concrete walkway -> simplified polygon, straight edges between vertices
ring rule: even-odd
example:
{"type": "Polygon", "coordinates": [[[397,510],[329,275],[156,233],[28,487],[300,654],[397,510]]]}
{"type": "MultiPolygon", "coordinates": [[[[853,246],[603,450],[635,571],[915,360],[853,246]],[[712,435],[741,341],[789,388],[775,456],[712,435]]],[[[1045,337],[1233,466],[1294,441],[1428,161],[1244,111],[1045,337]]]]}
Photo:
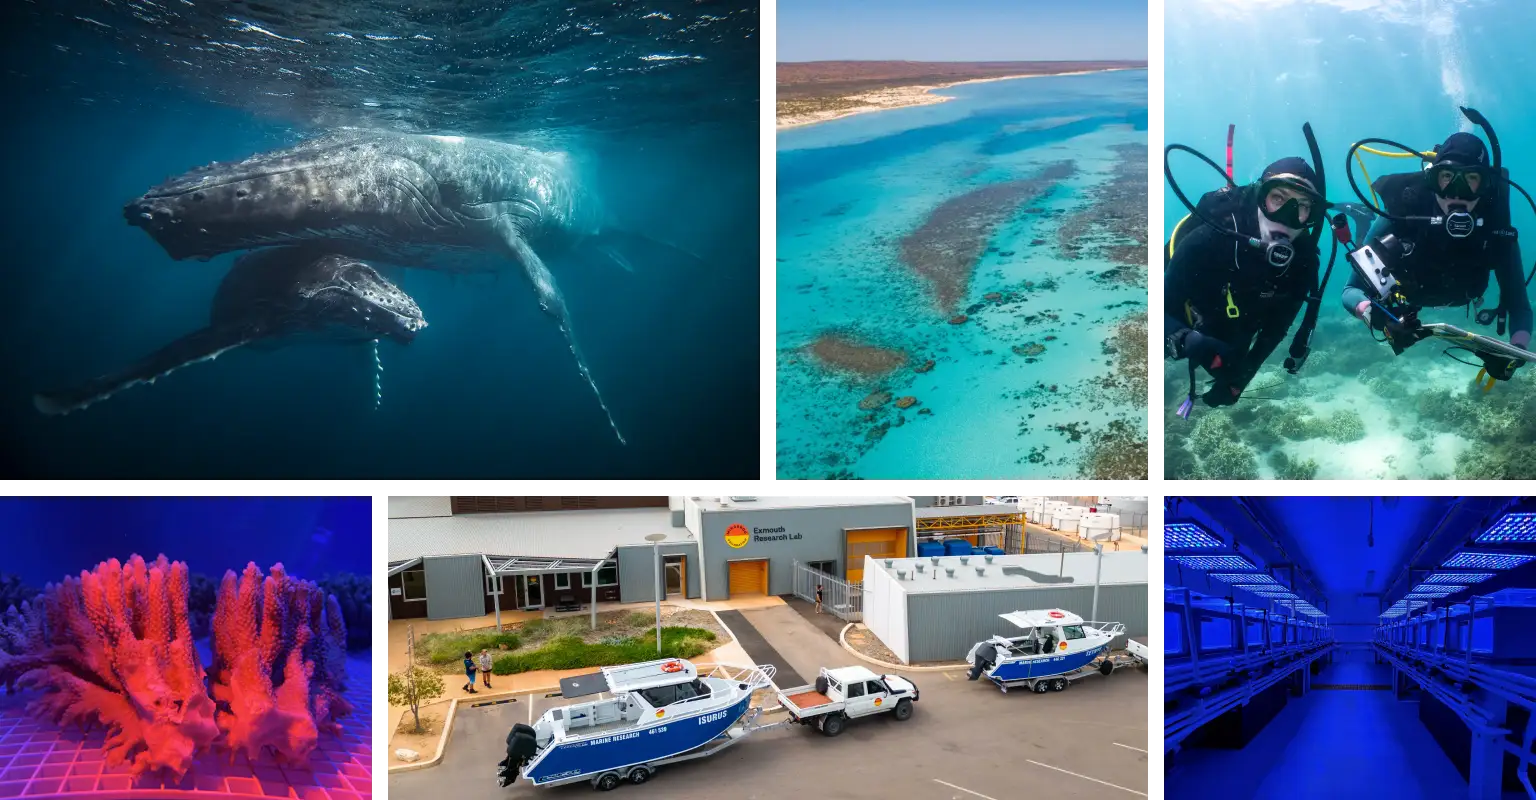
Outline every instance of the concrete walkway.
{"type": "MultiPolygon", "coordinates": [[[[779,660],[774,662],[779,669],[779,677],[775,682],[781,687],[810,683],[823,667],[834,667],[851,663],[853,659],[838,643],[788,605],[781,604],[777,607],[738,612],[740,616],[765,642],[779,660]]],[[[753,651],[750,643],[745,643],[749,653],[753,651]]],[[[737,635],[744,638],[745,634],[737,631],[737,635]]]]}

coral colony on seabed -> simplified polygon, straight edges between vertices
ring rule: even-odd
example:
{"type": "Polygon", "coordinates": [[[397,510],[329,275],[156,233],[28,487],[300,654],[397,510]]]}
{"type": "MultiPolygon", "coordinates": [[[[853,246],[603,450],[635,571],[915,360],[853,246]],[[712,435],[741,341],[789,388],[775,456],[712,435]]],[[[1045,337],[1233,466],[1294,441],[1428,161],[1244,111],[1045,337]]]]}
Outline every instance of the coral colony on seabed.
{"type": "Polygon", "coordinates": [[[267,789],[299,789],[304,797],[336,797],[328,791],[348,785],[331,772],[334,762],[316,751],[354,709],[345,696],[347,631],[338,600],[313,583],[290,577],[279,563],[266,576],[253,562],[239,575],[226,571],[211,618],[212,659],[206,672],[198,649],[189,612],[189,578],[187,564],[160,556],[150,563],[135,554],[125,563],[112,559],[47,587],[42,594],[9,607],[0,618],[0,679],[9,694],[18,689],[39,692],[20,720],[13,704],[0,707],[0,788],[30,795],[112,790],[131,796],[139,789],[181,789],[232,796],[264,794],[267,789]],[[19,771],[32,782],[9,784],[19,771]],[[24,733],[30,736],[20,747],[13,741],[24,733]]]}

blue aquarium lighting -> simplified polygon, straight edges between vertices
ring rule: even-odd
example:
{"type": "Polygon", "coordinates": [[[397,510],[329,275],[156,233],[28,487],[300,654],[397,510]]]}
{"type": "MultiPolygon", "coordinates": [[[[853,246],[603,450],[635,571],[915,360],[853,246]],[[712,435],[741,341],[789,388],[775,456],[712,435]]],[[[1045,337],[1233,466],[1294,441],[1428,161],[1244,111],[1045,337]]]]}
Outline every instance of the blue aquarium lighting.
{"type": "Polygon", "coordinates": [[[1487,569],[1502,570],[1515,568],[1536,559],[1536,555],[1478,552],[1461,552],[1450,558],[1441,565],[1444,568],[1487,569]]]}
{"type": "Polygon", "coordinates": [[[1203,571],[1216,570],[1254,570],[1258,568],[1245,557],[1237,555],[1224,555],[1220,556],[1169,556],[1169,560],[1190,568],[1203,571]]]}
{"type": "Polygon", "coordinates": [[[1410,592],[1409,597],[1418,596],[1441,597],[1450,595],[1462,591],[1469,587],[1461,585],[1429,584],[1425,583],[1416,587],[1410,592]]]}
{"type": "Polygon", "coordinates": [[[1258,573],[1211,573],[1208,577],[1232,584],[1259,585],[1271,585],[1280,588],[1281,584],[1268,574],[1258,573]]]}
{"type": "Polygon", "coordinates": [[[1502,543],[1536,543],[1536,513],[1524,512],[1507,513],[1486,531],[1476,536],[1474,541],[1479,544],[1502,543]]]}
{"type": "Polygon", "coordinates": [[[1165,549],[1186,549],[1223,548],[1227,546],[1221,540],[1198,524],[1189,522],[1175,522],[1164,524],[1165,549]]]}
{"type": "Polygon", "coordinates": [[[1472,584],[1481,582],[1494,577],[1496,573],[1486,572],[1436,572],[1423,580],[1423,584],[1472,584]]]}

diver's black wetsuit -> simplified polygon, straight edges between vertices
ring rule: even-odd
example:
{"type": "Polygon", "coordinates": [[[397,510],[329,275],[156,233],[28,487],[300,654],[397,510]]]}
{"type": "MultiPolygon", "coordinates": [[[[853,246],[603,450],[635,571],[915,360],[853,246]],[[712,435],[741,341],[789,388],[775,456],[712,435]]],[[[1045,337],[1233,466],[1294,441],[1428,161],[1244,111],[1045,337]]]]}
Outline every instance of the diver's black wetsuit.
{"type": "MultiPolygon", "coordinates": [[[[1453,307],[1466,305],[1481,297],[1488,287],[1490,270],[1497,279],[1501,306],[1508,312],[1511,340],[1523,346],[1532,331],[1533,311],[1526,292],[1518,241],[1512,227],[1497,224],[1480,226],[1469,236],[1459,240],[1448,235],[1441,226],[1432,226],[1426,221],[1394,221],[1379,217],[1369,234],[1372,238],[1392,233],[1405,244],[1405,252],[1392,273],[1402,285],[1401,291],[1410,304],[1421,307],[1453,307]]],[[[1388,182],[1388,175],[1374,185],[1378,192],[1393,191],[1393,198],[1382,197],[1390,212],[1398,216],[1435,216],[1443,214],[1435,196],[1417,180],[1388,182]]],[[[1341,298],[1348,313],[1355,314],[1360,303],[1368,299],[1367,284],[1352,273],[1341,298]]],[[[1474,216],[1484,209],[1474,209],[1474,216]]]]}
{"type": "MultiPolygon", "coordinates": [[[[1213,391],[1224,388],[1242,391],[1286,335],[1318,279],[1319,259],[1316,247],[1307,236],[1295,241],[1296,252],[1289,266],[1281,271],[1267,264],[1263,251],[1242,244],[1191,217],[1176,237],[1173,255],[1165,271],[1165,312],[1166,336],[1189,327],[1232,348],[1220,366],[1206,370],[1218,381],[1213,391]],[[1228,287],[1237,316],[1228,316],[1228,287]]],[[[1231,212],[1217,219],[1246,236],[1258,236],[1257,211],[1245,204],[1248,213],[1231,212]]]]}

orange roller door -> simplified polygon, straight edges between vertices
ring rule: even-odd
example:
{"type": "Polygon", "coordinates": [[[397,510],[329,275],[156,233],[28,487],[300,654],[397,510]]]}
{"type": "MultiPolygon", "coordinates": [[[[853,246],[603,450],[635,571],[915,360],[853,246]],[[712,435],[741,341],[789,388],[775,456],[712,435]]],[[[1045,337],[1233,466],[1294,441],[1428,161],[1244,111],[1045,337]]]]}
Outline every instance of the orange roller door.
{"type": "Polygon", "coordinates": [[[868,556],[878,559],[885,558],[903,558],[907,556],[906,549],[908,529],[904,527],[896,528],[847,531],[847,562],[846,579],[852,582],[862,582],[864,558],[868,556]]]}
{"type": "Polygon", "coordinates": [[[729,561],[729,596],[733,598],[750,595],[763,595],[767,593],[768,581],[767,568],[769,563],[765,560],[729,561]]]}

